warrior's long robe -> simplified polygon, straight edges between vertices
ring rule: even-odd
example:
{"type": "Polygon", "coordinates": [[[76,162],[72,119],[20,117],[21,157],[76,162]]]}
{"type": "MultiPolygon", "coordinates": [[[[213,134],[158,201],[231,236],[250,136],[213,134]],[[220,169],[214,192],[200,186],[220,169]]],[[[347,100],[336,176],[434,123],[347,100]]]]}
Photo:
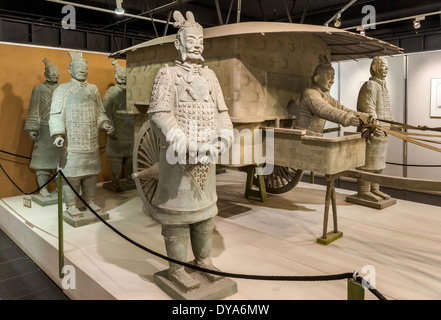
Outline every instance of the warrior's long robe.
{"type": "Polygon", "coordinates": [[[214,72],[207,67],[203,68],[199,65],[176,62],[175,66],[170,67],[166,65],[160,69],[155,78],[148,113],[152,127],[161,143],[158,187],[152,202],[155,208],[154,212],[150,213],[154,219],[162,224],[169,225],[191,224],[211,218],[217,214],[217,198],[216,189],[215,164],[210,163],[206,165],[200,163],[194,164],[170,164],[166,157],[167,150],[173,141],[167,141],[167,135],[174,130],[181,133],[188,141],[192,132],[197,134],[197,142],[199,146],[213,139],[213,131],[219,133],[221,129],[233,129],[232,125],[219,83],[214,72]]]}
{"type": "Polygon", "coordinates": [[[67,177],[79,177],[98,174],[101,170],[99,150],[99,130],[106,121],[110,121],[106,115],[104,109],[97,87],[95,85],[71,79],[68,83],[62,84],[55,90],[52,101],[50,119],[49,118],[50,136],[60,134],[64,135],[65,142],[62,149],[60,162],[59,166],[67,177]]]}
{"type": "Polygon", "coordinates": [[[30,169],[41,170],[56,170],[60,159],[60,150],[53,144],[53,140],[50,136],[49,129],[49,120],[51,105],[53,94],[58,85],[59,84],[51,84],[47,81],[41,84],[37,84],[33,89],[30,100],[27,118],[25,125],[24,130],[28,132],[37,132],[38,136],[34,143],[32,158],[30,165],[30,169]]]}

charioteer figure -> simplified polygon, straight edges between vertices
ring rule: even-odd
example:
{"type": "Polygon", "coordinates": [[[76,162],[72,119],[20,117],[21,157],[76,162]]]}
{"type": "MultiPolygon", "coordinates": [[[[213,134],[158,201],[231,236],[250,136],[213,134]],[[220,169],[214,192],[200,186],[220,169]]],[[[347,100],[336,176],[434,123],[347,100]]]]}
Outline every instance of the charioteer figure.
{"type": "Polygon", "coordinates": [[[322,136],[325,125],[327,120],[346,126],[353,126],[358,127],[361,123],[360,118],[367,120],[369,115],[348,108],[332,97],[329,93],[334,82],[335,72],[331,64],[326,57],[321,55],[320,58],[320,63],[316,68],[312,78],[312,86],[303,91],[296,117],[295,129],[299,129],[306,130],[307,135],[322,136]]]}

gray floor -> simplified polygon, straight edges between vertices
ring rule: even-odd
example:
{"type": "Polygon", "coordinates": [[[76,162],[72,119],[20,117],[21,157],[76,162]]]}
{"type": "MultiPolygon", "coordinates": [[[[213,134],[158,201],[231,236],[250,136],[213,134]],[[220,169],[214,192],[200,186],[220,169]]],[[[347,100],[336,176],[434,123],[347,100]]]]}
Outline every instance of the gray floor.
{"type": "MultiPolygon", "coordinates": [[[[226,174],[217,175],[217,187],[219,214],[215,217],[216,227],[213,240],[212,256],[214,264],[224,272],[259,275],[293,275],[297,276],[332,275],[358,270],[362,276],[371,275],[376,281],[376,288],[390,300],[437,300],[441,298],[441,277],[439,272],[441,263],[440,245],[441,207],[398,199],[397,205],[381,210],[363,207],[346,202],[346,196],[355,192],[342,189],[336,189],[339,229],[345,235],[328,246],[317,244],[316,239],[322,233],[325,187],[302,182],[291,191],[278,195],[269,195],[266,204],[254,198],[244,199],[246,173],[228,169],[226,174]]],[[[134,246],[100,223],[74,229],[65,223],[64,228],[65,262],[77,270],[77,289],[63,291],[72,299],[113,299],[166,300],[171,298],[153,283],[153,274],[168,267],[166,262],[134,246]]],[[[23,206],[22,195],[0,200],[0,225],[40,266],[59,285],[57,247],[57,208],[53,206],[43,208],[36,205],[31,210],[23,206]]],[[[116,195],[100,187],[97,190],[97,200],[110,215],[109,224],[138,243],[160,253],[165,253],[161,227],[142,212],[142,203],[135,190],[116,195]]],[[[235,279],[238,285],[238,292],[224,300],[346,300],[347,281],[309,282],[255,281],[244,279],[235,279]]],[[[366,293],[366,299],[377,300],[372,294],[366,293]]]]}
{"type": "Polygon", "coordinates": [[[0,300],[69,300],[67,296],[63,294],[62,290],[18,247],[0,228],[0,300]]]}

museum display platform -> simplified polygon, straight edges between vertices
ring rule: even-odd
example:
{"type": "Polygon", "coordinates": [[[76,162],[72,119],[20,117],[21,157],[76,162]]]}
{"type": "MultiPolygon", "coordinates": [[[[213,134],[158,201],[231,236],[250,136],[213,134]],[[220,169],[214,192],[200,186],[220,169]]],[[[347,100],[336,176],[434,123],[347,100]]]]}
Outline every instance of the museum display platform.
{"type": "MultiPolygon", "coordinates": [[[[375,268],[377,289],[389,299],[441,299],[441,277],[439,273],[441,262],[440,242],[441,212],[440,207],[399,200],[396,205],[380,210],[360,206],[346,202],[345,198],[354,191],[336,189],[337,198],[339,230],[343,232],[343,237],[326,246],[318,244],[315,239],[322,234],[325,187],[302,182],[289,192],[281,195],[268,195],[268,202],[262,203],[257,199],[244,199],[246,173],[228,168],[226,173],[217,175],[218,200],[219,213],[216,219],[212,255],[214,264],[223,271],[234,273],[268,275],[325,275],[358,271],[363,277],[362,267],[370,265],[375,268]]],[[[64,235],[65,265],[75,266],[76,288],[63,291],[70,299],[122,299],[160,300],[172,299],[153,282],[153,274],[168,267],[167,262],[140,249],[120,237],[102,223],[97,223],[77,228],[64,223],[64,235]]],[[[23,196],[0,199],[0,228],[10,237],[61,287],[62,282],[58,275],[57,205],[42,207],[33,202],[31,209],[23,206],[23,196]]],[[[110,216],[108,223],[132,239],[153,250],[166,254],[160,225],[144,214],[136,190],[114,193],[103,188],[101,183],[97,189],[97,203],[103,205],[110,216]]],[[[343,280],[323,282],[288,282],[236,279],[238,292],[225,300],[246,300],[347,299],[347,282],[343,280]]],[[[366,299],[377,300],[371,293],[366,292],[366,299]]]]}

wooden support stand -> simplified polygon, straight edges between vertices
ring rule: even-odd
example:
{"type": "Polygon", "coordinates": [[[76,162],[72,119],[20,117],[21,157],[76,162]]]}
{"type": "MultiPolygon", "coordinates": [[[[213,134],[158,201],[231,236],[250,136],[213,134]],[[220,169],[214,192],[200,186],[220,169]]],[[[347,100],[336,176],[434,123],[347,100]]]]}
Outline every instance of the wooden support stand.
{"type": "Polygon", "coordinates": [[[267,201],[267,197],[265,185],[263,175],[259,174],[262,169],[261,166],[258,166],[250,165],[246,167],[247,171],[247,177],[245,193],[245,198],[248,198],[247,199],[251,196],[259,198],[262,202],[266,202],[267,201]],[[253,187],[253,183],[254,175],[256,172],[257,180],[257,184],[258,190],[255,190],[251,187],[253,187]]]}
{"type": "Polygon", "coordinates": [[[338,231],[337,218],[337,211],[335,189],[335,180],[338,175],[325,175],[327,181],[327,185],[325,201],[323,233],[322,237],[317,238],[317,242],[324,245],[327,245],[332,242],[343,236],[342,232],[338,231]],[[328,225],[329,207],[332,202],[333,219],[334,231],[328,233],[327,228],[328,230],[328,225]]]}

